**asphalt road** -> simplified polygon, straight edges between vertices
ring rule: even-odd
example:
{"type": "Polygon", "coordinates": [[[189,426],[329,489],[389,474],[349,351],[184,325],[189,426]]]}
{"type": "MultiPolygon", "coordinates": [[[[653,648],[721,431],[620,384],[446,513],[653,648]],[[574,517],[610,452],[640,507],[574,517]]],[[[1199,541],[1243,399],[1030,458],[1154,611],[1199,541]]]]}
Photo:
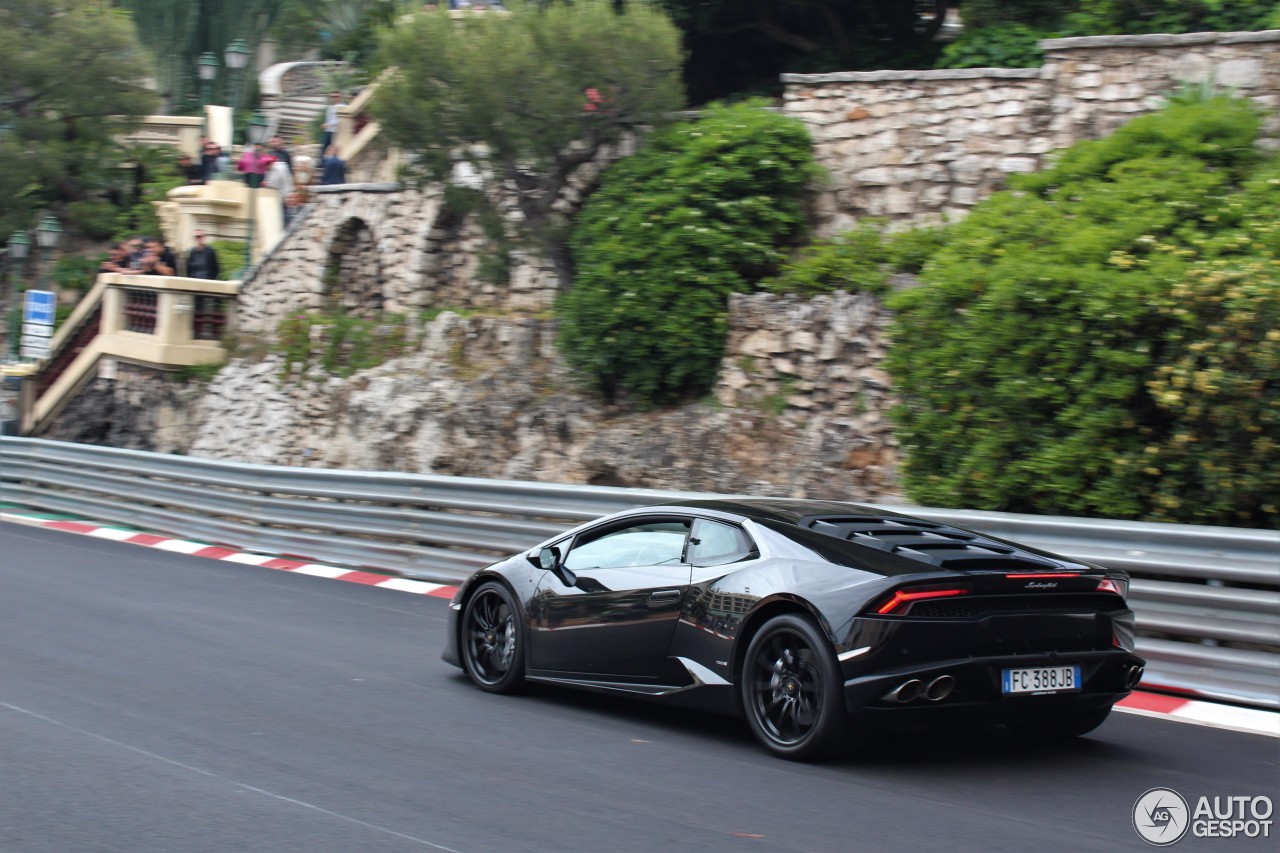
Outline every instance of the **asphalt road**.
{"type": "MultiPolygon", "coordinates": [[[[439,659],[446,601],[0,523],[0,851],[411,851],[562,851],[1147,850],[1130,824],[1134,802],[1146,789],[1165,785],[1188,797],[1265,794],[1280,803],[1280,740],[1117,713],[1094,735],[1067,745],[1031,746],[995,729],[886,740],[859,761],[799,766],[766,756],[738,721],[552,689],[512,698],[484,695],[439,659]]],[[[1275,850],[1275,825],[1270,840],[1184,838],[1173,850],[1275,850]]]]}

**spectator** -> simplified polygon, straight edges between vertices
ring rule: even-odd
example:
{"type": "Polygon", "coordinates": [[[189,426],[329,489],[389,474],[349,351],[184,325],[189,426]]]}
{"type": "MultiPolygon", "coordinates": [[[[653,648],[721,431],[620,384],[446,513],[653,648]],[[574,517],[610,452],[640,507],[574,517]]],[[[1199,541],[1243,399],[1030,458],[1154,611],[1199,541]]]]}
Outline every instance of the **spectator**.
{"type": "Polygon", "coordinates": [[[144,251],[152,253],[156,256],[156,269],[158,275],[175,275],[177,266],[176,258],[173,253],[159,238],[147,237],[144,241],[144,251]]]}
{"type": "Polygon", "coordinates": [[[140,268],[136,273],[143,275],[166,275],[160,268],[160,261],[156,252],[152,250],[144,250],[140,263],[140,268]]]}
{"type": "Polygon", "coordinates": [[[285,145],[282,138],[278,135],[272,137],[269,141],[268,153],[291,169],[293,165],[291,153],[285,145]]]}
{"type": "Polygon", "coordinates": [[[260,186],[269,165],[269,161],[274,160],[262,151],[259,145],[251,144],[244,152],[237,164],[237,170],[245,175],[246,184],[252,187],[260,186]]]}
{"type": "Polygon", "coordinates": [[[125,243],[126,253],[124,267],[124,272],[135,273],[141,269],[141,263],[143,255],[143,240],[141,236],[136,236],[128,239],[125,243]]]}
{"type": "Polygon", "coordinates": [[[284,202],[284,223],[287,228],[293,220],[299,213],[303,205],[303,197],[301,193],[295,190],[287,195],[284,202]]]}
{"type": "Polygon", "coordinates": [[[269,155],[267,159],[271,161],[268,166],[264,180],[263,185],[278,192],[283,204],[288,195],[294,191],[294,183],[292,173],[289,166],[285,161],[275,159],[269,155]]]}
{"type": "Polygon", "coordinates": [[[203,165],[194,163],[190,155],[184,153],[179,156],[178,166],[188,184],[199,185],[205,182],[203,165]]]}
{"type": "Polygon", "coordinates": [[[205,143],[202,151],[201,162],[203,177],[205,181],[212,180],[225,173],[229,170],[229,160],[223,152],[220,146],[211,141],[205,143]]]}
{"type": "Polygon", "coordinates": [[[218,279],[220,274],[220,266],[216,252],[205,243],[205,235],[203,231],[196,231],[194,235],[195,244],[187,255],[185,272],[187,277],[212,280],[218,279]]]}
{"type": "Polygon", "coordinates": [[[330,103],[326,108],[323,126],[323,133],[320,147],[322,151],[327,151],[336,140],[339,127],[338,110],[342,102],[342,93],[336,90],[330,93],[330,103]]]}
{"type": "Polygon", "coordinates": [[[112,245],[107,258],[100,263],[99,273],[126,273],[130,271],[128,264],[128,251],[124,242],[119,242],[112,245]]]}
{"type": "Polygon", "coordinates": [[[346,184],[345,163],[337,154],[337,148],[331,145],[325,151],[325,155],[322,161],[322,170],[321,185],[327,185],[346,184]]]}

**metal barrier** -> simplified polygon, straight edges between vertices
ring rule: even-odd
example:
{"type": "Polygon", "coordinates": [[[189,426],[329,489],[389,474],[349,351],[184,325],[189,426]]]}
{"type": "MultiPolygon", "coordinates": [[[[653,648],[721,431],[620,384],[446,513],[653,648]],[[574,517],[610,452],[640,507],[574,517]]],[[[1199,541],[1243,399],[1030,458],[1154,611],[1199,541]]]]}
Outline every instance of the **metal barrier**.
{"type": "MultiPolygon", "coordinates": [[[[138,527],[239,549],[394,572],[409,577],[454,583],[500,556],[529,547],[570,526],[622,509],[691,496],[687,493],[408,474],[279,467],[230,462],[24,438],[0,437],[0,502],[138,527]]],[[[1139,653],[1148,659],[1148,684],[1280,710],[1280,533],[1273,531],[1040,516],[883,505],[1131,573],[1131,600],[1138,617],[1139,653]]]]}

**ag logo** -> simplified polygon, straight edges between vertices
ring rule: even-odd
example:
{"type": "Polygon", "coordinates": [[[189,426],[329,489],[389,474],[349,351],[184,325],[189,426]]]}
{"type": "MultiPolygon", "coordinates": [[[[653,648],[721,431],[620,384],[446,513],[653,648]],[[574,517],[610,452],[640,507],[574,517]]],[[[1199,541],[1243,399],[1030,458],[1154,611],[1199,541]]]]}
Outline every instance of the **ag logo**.
{"type": "Polygon", "coordinates": [[[1190,821],[1189,809],[1184,798],[1174,790],[1167,788],[1153,788],[1144,793],[1135,803],[1133,811],[1133,826],[1144,841],[1156,846],[1166,846],[1174,844],[1186,834],[1190,821]]]}

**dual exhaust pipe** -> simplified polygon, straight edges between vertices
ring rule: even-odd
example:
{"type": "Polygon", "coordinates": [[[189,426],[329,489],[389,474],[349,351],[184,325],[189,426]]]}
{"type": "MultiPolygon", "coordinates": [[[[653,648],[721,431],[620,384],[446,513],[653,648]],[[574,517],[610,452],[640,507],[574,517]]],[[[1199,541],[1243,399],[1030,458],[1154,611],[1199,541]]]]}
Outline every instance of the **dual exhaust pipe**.
{"type": "Polygon", "coordinates": [[[1137,688],[1144,674],[1144,667],[1139,665],[1133,665],[1128,668],[1125,677],[1125,689],[1130,690],[1137,688]]]}
{"type": "Polygon", "coordinates": [[[930,702],[939,702],[951,694],[955,687],[955,677],[945,674],[936,677],[927,683],[919,679],[909,679],[888,692],[882,698],[887,701],[894,701],[905,704],[921,699],[930,702]]]}

